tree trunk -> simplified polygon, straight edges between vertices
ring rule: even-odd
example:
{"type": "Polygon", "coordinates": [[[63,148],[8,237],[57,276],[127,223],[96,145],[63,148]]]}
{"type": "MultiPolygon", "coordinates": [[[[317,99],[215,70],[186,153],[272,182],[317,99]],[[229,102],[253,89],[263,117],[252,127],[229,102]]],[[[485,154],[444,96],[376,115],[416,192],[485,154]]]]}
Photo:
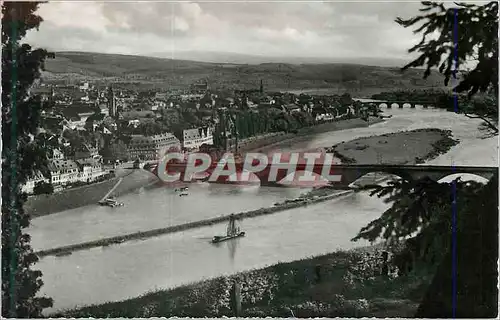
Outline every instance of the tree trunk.
{"type": "Polygon", "coordinates": [[[231,305],[234,317],[238,317],[241,316],[241,289],[239,284],[236,280],[233,285],[231,292],[231,305]]]}

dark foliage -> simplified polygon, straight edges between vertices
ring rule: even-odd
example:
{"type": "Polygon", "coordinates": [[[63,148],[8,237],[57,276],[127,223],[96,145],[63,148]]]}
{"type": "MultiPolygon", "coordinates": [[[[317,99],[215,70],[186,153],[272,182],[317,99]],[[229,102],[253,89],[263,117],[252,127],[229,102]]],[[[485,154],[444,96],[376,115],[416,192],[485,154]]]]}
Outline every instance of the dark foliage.
{"type": "Polygon", "coordinates": [[[371,222],[363,228],[353,240],[365,239],[372,242],[380,238],[385,240],[389,248],[400,248],[402,243],[405,249],[401,252],[397,252],[395,260],[402,274],[412,270],[415,264],[421,266],[426,265],[431,267],[440,262],[447,249],[450,245],[452,224],[451,215],[454,196],[452,184],[456,184],[456,206],[465,210],[471,198],[481,189],[482,184],[474,182],[462,182],[458,180],[452,183],[439,183],[427,178],[414,181],[402,180],[391,182],[386,186],[367,186],[359,190],[371,190],[370,196],[376,195],[388,203],[394,202],[392,207],[383,213],[381,217],[371,222]]]}
{"type": "Polygon", "coordinates": [[[21,231],[29,226],[30,216],[24,212],[23,205],[27,196],[20,191],[20,187],[34,171],[45,171],[47,163],[46,149],[38,143],[38,139],[30,139],[36,135],[43,105],[40,98],[29,94],[29,89],[40,75],[40,70],[44,64],[44,60],[51,55],[47,51],[40,49],[33,50],[30,46],[19,42],[30,29],[37,28],[43,19],[35,14],[39,4],[34,2],[3,2],[2,7],[2,172],[2,317],[39,317],[43,308],[52,306],[52,299],[35,296],[43,284],[40,271],[30,269],[38,260],[30,245],[30,236],[21,231]]]}
{"type": "Polygon", "coordinates": [[[413,33],[422,33],[422,40],[416,45],[409,49],[410,53],[417,52],[422,53],[417,59],[404,66],[403,70],[415,67],[426,66],[427,68],[424,74],[425,79],[431,74],[431,68],[437,67],[445,77],[445,86],[449,83],[451,77],[470,60],[474,60],[478,63],[472,71],[464,73],[462,81],[455,88],[457,92],[468,92],[470,96],[480,91],[485,92],[492,90],[498,94],[498,2],[490,2],[484,5],[477,5],[458,3],[452,8],[447,8],[441,3],[424,1],[420,10],[423,14],[406,20],[398,17],[396,22],[406,28],[422,23],[413,33]],[[440,33],[437,39],[429,39],[436,32],[440,33]]]}
{"type": "MultiPolygon", "coordinates": [[[[419,44],[409,49],[410,53],[417,52],[421,54],[417,59],[404,66],[403,70],[426,65],[425,78],[429,77],[432,68],[437,67],[445,77],[445,86],[472,60],[477,63],[472,71],[461,72],[462,80],[453,90],[457,93],[467,93],[467,100],[457,94],[453,95],[445,92],[427,92],[423,91],[384,93],[373,98],[419,101],[427,101],[437,107],[462,113],[468,117],[482,119],[489,129],[498,134],[498,2],[491,2],[481,6],[459,3],[453,8],[446,8],[443,4],[432,2],[422,2],[424,7],[420,10],[423,14],[406,20],[397,17],[396,22],[406,28],[423,22],[413,33],[422,33],[422,39],[419,44]],[[491,96],[474,97],[478,92],[494,94],[491,96]],[[435,32],[439,32],[437,39],[429,39],[435,32]]],[[[407,273],[416,265],[434,268],[439,267],[433,286],[420,308],[419,317],[452,317],[451,304],[452,299],[450,271],[451,264],[452,230],[451,215],[453,204],[458,208],[457,236],[462,239],[473,230],[474,236],[470,238],[470,249],[479,243],[477,235],[485,232],[490,236],[498,234],[480,224],[471,224],[484,202],[477,197],[480,189],[477,184],[455,183],[457,198],[455,205],[450,198],[453,189],[450,184],[441,184],[428,180],[412,182],[405,181],[385,187],[371,187],[374,191],[372,195],[390,195],[389,199],[395,201],[393,206],[380,217],[361,230],[356,239],[362,238],[372,240],[382,237],[393,244],[403,241],[405,249],[396,255],[395,260],[403,273],[407,273]],[[444,309],[442,302],[447,299],[444,309]],[[439,302],[433,304],[433,299],[439,302]]],[[[464,310],[469,309],[468,316],[484,316],[485,312],[473,306],[477,302],[491,309],[491,301],[472,299],[474,295],[480,296],[477,278],[471,277],[472,280],[459,290],[464,290],[467,285],[470,289],[467,295],[462,295],[462,316],[466,314],[464,310]]],[[[462,275],[477,269],[477,265],[469,265],[462,263],[462,275]]],[[[492,283],[496,280],[487,269],[481,271],[481,277],[486,278],[492,283]]],[[[464,250],[463,261],[471,258],[471,250],[464,250]]],[[[497,212],[490,210],[484,214],[497,216],[497,212]]],[[[470,263],[476,263],[479,259],[471,259],[470,263]]]]}
{"type": "Polygon", "coordinates": [[[392,207],[383,213],[381,217],[373,221],[363,228],[353,240],[364,239],[372,241],[382,238],[394,253],[393,264],[398,267],[400,275],[409,275],[426,270],[430,274],[437,272],[425,299],[420,307],[418,317],[452,317],[453,313],[452,298],[455,293],[451,290],[453,281],[452,272],[452,263],[453,229],[456,231],[458,250],[457,294],[460,301],[456,310],[463,317],[495,317],[497,308],[496,289],[496,263],[498,256],[498,211],[497,206],[498,186],[496,177],[486,186],[473,182],[463,182],[458,179],[451,183],[439,183],[427,178],[416,181],[403,180],[391,183],[387,186],[367,186],[361,190],[372,190],[371,195],[376,195],[394,203],[392,207]],[[453,224],[453,213],[455,209],[457,220],[453,224]],[[488,294],[480,293],[487,288],[488,294]]]}
{"type": "Polygon", "coordinates": [[[44,194],[51,194],[54,192],[54,188],[53,185],[44,181],[40,181],[36,183],[33,190],[33,192],[35,195],[44,194]]]}
{"type": "Polygon", "coordinates": [[[467,207],[458,212],[458,221],[456,256],[455,264],[456,268],[456,278],[453,273],[453,250],[447,250],[441,263],[415,316],[419,318],[496,318],[498,314],[498,268],[497,264],[498,258],[498,174],[472,198],[467,207]],[[454,277],[456,282],[456,294],[453,290],[454,277]]]}
{"type": "Polygon", "coordinates": [[[408,19],[397,18],[396,22],[404,27],[414,26],[418,23],[424,23],[413,32],[422,34],[422,40],[416,45],[409,49],[409,53],[418,52],[422,53],[417,59],[404,66],[403,70],[414,67],[427,66],[423,79],[431,75],[431,68],[437,67],[445,77],[445,85],[447,85],[452,77],[458,79],[460,73],[462,79],[454,88],[455,93],[467,93],[469,98],[479,92],[493,94],[493,103],[459,102],[459,111],[470,118],[478,118],[484,120],[485,125],[497,135],[498,131],[498,11],[498,2],[492,2],[482,5],[456,3],[456,7],[447,8],[441,3],[424,1],[421,11],[425,14],[408,19]],[[471,63],[475,65],[472,70],[461,70],[471,63]],[[428,39],[436,32],[441,32],[437,39],[428,39]]]}

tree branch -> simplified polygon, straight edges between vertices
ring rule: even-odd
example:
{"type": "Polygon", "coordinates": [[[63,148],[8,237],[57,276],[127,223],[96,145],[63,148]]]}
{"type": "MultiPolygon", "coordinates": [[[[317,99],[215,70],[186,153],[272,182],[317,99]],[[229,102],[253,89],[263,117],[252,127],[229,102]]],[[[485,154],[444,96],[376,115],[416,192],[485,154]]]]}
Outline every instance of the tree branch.
{"type": "Polygon", "coordinates": [[[499,129],[488,119],[483,116],[477,116],[470,115],[464,112],[464,115],[469,118],[474,119],[479,119],[483,120],[490,129],[494,130],[495,133],[499,133],[499,129]]]}

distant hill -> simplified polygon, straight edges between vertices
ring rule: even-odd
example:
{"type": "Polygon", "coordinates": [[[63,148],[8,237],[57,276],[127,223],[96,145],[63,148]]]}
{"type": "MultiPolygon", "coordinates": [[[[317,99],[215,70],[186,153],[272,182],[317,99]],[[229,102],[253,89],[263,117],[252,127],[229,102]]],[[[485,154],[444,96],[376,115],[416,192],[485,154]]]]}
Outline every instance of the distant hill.
{"type": "Polygon", "coordinates": [[[324,92],[342,92],[347,91],[366,96],[382,91],[419,88],[442,87],[443,83],[442,76],[435,72],[426,80],[422,80],[423,70],[409,70],[402,73],[398,67],[383,67],[349,63],[294,64],[274,62],[254,64],[220,63],[125,55],[79,52],[58,52],[55,59],[51,59],[46,62],[46,70],[43,74],[43,78],[47,80],[68,80],[79,79],[97,80],[148,85],[159,87],[168,87],[185,86],[199,80],[206,79],[212,88],[257,88],[261,78],[267,90],[304,90],[308,91],[317,90],[324,92]]]}
{"type": "MultiPolygon", "coordinates": [[[[279,63],[298,64],[320,64],[341,63],[358,64],[371,66],[394,67],[400,67],[406,64],[408,61],[403,59],[369,58],[341,58],[343,59],[328,57],[276,57],[260,55],[253,55],[237,53],[205,51],[175,51],[173,56],[188,60],[216,63],[245,64],[279,63]]],[[[147,56],[163,58],[172,58],[172,52],[163,52],[161,53],[152,53],[147,56]]]]}

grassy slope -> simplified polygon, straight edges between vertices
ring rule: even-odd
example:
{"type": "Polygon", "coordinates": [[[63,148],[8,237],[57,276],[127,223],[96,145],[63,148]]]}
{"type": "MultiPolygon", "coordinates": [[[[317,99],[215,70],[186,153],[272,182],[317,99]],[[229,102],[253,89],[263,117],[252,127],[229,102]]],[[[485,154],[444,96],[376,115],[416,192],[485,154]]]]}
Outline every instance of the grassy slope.
{"type": "Polygon", "coordinates": [[[195,81],[207,78],[212,87],[253,87],[258,88],[260,79],[263,79],[266,89],[293,89],[326,88],[342,91],[358,92],[370,89],[390,90],[396,87],[400,89],[425,88],[442,85],[442,79],[440,75],[434,74],[427,80],[422,80],[422,70],[409,70],[402,74],[398,68],[379,67],[349,64],[308,64],[296,65],[280,63],[265,63],[257,65],[246,65],[224,64],[123,55],[76,52],[62,52],[56,54],[56,59],[47,61],[46,66],[47,70],[44,74],[45,79],[63,79],[85,77],[89,79],[101,79],[105,77],[118,78],[124,80],[160,83],[164,86],[179,85],[187,85],[195,81]]]}
{"type": "Polygon", "coordinates": [[[347,252],[337,252],[309,259],[305,259],[288,263],[281,263],[262,269],[238,274],[233,276],[216,278],[169,290],[164,290],[123,301],[85,307],[77,310],[70,310],[52,316],[79,317],[211,317],[232,316],[230,291],[233,281],[237,280],[242,285],[242,317],[288,317],[292,309],[296,317],[351,317],[376,316],[380,317],[393,316],[412,317],[430,279],[422,275],[413,277],[385,278],[380,276],[380,249],[374,247],[369,250],[355,250],[347,252]],[[316,272],[316,266],[320,266],[319,277],[316,272]]]}

